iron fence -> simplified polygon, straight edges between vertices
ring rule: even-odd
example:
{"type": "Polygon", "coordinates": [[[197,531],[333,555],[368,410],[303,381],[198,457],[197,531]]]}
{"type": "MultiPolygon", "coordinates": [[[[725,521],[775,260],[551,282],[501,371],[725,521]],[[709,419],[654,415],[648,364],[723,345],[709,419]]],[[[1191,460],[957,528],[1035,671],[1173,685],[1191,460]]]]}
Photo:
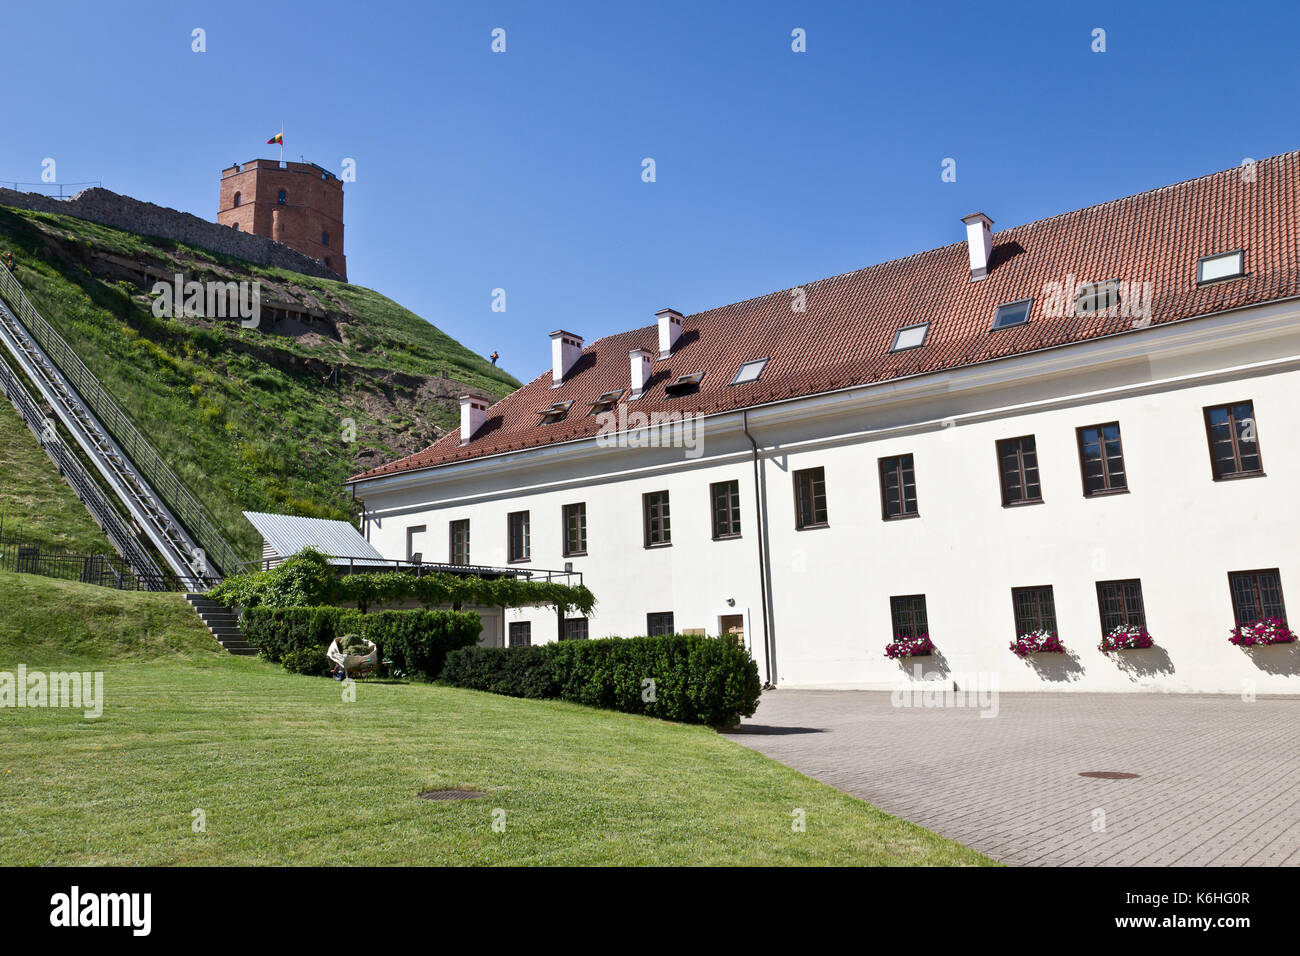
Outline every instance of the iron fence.
{"type": "Polygon", "coordinates": [[[209,586],[196,578],[183,578],[168,571],[154,573],[136,571],[124,560],[115,554],[75,552],[34,541],[19,534],[0,531],[0,571],[31,574],[128,591],[204,591],[209,586]]]}

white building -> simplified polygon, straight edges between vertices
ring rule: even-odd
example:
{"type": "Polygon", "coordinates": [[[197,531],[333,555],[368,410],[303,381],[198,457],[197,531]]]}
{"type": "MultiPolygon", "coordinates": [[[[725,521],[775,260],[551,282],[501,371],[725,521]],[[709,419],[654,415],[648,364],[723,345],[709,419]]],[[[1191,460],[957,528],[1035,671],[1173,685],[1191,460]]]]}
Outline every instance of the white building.
{"type": "MultiPolygon", "coordinates": [[[[462,427],[425,451],[351,479],[365,510],[365,535],[386,557],[578,570],[600,601],[590,621],[568,624],[572,636],[634,635],[663,630],[743,633],[765,679],[778,686],[893,688],[906,676],[959,682],[996,673],[1002,690],[1180,690],[1267,694],[1300,690],[1297,644],[1245,649],[1228,643],[1234,623],[1285,614],[1284,598],[1300,599],[1300,156],[1294,153],[996,233],[983,213],[967,217],[967,241],[690,316],[664,309],[653,325],[585,344],[574,333],[552,333],[554,368],[494,405],[471,395],[462,399],[462,427]],[[1018,658],[1008,648],[1018,633],[1041,627],[1056,631],[1070,653],[1018,658]],[[1155,647],[1103,654],[1097,644],[1117,623],[1147,627],[1155,647]],[[937,653],[901,664],[883,653],[895,633],[929,632],[937,653]],[[689,417],[680,424],[645,425],[655,413],[689,417]]],[[[488,643],[554,641],[560,625],[547,609],[525,609],[494,623],[488,643]]]]}

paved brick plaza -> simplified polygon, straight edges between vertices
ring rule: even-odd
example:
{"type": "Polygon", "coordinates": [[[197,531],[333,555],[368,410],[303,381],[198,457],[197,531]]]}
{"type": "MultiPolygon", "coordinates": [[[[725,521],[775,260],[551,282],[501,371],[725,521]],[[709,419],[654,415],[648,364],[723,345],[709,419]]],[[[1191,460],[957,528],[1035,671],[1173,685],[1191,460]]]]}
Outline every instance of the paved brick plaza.
{"type": "Polygon", "coordinates": [[[1294,734],[1300,699],[1260,697],[1252,702],[1227,696],[1127,694],[1000,694],[994,718],[982,718],[975,707],[921,708],[893,707],[889,692],[783,690],[765,692],[757,712],[731,738],[822,781],[1011,865],[1300,865],[1300,746],[1294,734]],[[1092,779],[1079,776],[1082,771],[1117,771],[1141,774],[1139,779],[1092,779]],[[1093,832],[1098,809],[1104,812],[1104,832],[1093,832]]]}

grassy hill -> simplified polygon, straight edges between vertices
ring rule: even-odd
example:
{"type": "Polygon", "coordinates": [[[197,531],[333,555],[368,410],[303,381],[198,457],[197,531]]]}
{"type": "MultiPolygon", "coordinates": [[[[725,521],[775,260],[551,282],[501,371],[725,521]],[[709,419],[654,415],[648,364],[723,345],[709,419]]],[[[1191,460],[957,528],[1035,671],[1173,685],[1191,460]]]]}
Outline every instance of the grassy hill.
{"type": "Polygon", "coordinates": [[[63,481],[36,439],[9,402],[0,397],[0,457],[4,478],[0,483],[0,525],[5,535],[20,533],[25,540],[44,547],[58,547],[80,552],[113,553],[113,548],[70,487],[63,481]]]}
{"type": "Polygon", "coordinates": [[[64,336],[210,512],[236,551],[255,558],[261,542],[239,512],[258,510],[337,518],[353,513],[341,482],[350,474],[424,447],[458,423],[457,397],[467,386],[498,397],[518,387],[517,381],[413,313],[370,289],[260,266],[172,242],[135,235],[72,218],[0,207],[0,252],[13,250],[18,276],[38,310],[64,336]],[[264,316],[258,329],[243,329],[235,319],[153,317],[149,292],[157,279],[179,273],[187,280],[260,281],[264,316]]]}
{"type": "Polygon", "coordinates": [[[989,865],[988,858],[789,769],[710,730],[554,701],[529,701],[425,684],[361,681],[349,703],[334,680],[291,675],[276,665],[222,654],[178,595],[120,594],[85,585],[0,572],[0,669],[102,671],[104,708],[97,720],[71,709],[5,709],[0,737],[0,865],[841,865],[989,865]],[[421,790],[455,787],[478,789],[486,799],[449,802],[418,799],[421,790]],[[796,807],[806,813],[806,833],[791,827],[796,807]],[[194,830],[195,808],[205,814],[205,828],[194,830]]]}

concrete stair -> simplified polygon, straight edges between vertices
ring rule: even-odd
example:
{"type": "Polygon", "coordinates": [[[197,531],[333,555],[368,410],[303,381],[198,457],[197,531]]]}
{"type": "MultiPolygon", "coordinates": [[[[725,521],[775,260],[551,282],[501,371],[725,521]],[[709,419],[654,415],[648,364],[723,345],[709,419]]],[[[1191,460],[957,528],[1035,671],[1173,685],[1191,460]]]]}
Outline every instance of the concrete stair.
{"type": "Polygon", "coordinates": [[[231,654],[247,656],[256,655],[257,649],[246,642],[241,634],[235,614],[226,606],[197,593],[186,593],[186,600],[194,609],[215,639],[231,654]]]}

